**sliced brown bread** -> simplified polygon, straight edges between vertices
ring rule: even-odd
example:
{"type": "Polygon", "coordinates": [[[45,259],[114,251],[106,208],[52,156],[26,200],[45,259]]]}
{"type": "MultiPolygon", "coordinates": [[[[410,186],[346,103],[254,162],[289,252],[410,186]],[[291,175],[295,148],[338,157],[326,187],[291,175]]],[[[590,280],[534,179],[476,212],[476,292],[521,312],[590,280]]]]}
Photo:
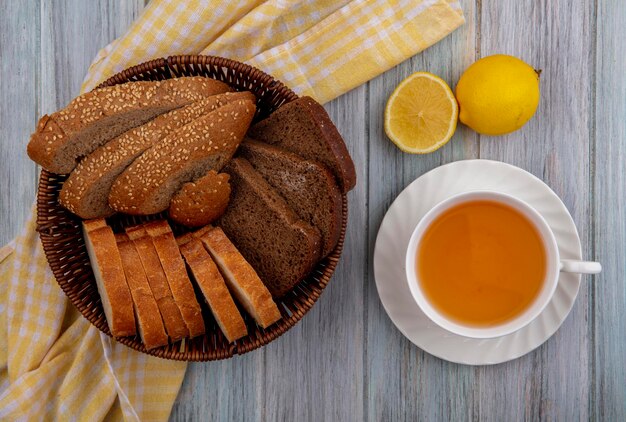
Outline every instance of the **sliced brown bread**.
{"type": "Polygon", "coordinates": [[[311,271],[320,256],[321,237],[318,229],[301,219],[288,205],[285,201],[251,165],[245,158],[234,158],[224,170],[231,175],[232,194],[228,209],[217,223],[236,247],[257,272],[274,297],[282,296],[311,271]]]}
{"type": "Polygon", "coordinates": [[[127,278],[131,293],[140,336],[144,345],[148,350],[168,344],[168,338],[159,310],[158,306],[151,289],[138,253],[133,243],[126,234],[116,234],[115,237],[122,259],[122,266],[127,278]]]}
{"type": "Polygon", "coordinates": [[[320,161],[332,171],[337,179],[343,193],[352,189],[356,183],[356,174],[354,164],[349,154],[343,139],[323,107],[310,97],[303,97],[282,106],[267,118],[253,126],[250,131],[251,137],[283,148],[298,154],[306,159],[320,161]]]}
{"type": "Polygon", "coordinates": [[[167,209],[175,193],[186,183],[197,179],[211,170],[219,171],[233,155],[244,136],[255,113],[255,104],[248,100],[236,100],[190,123],[151,147],[135,160],[115,181],[109,195],[109,205],[117,211],[137,215],[143,215],[157,213],[167,209]]]}
{"type": "Polygon", "coordinates": [[[189,332],[181,314],[180,310],[173,297],[167,278],[163,269],[157,252],[151,237],[147,233],[143,226],[136,226],[126,229],[126,233],[133,243],[139,255],[140,262],[143,267],[151,289],[158,306],[166,331],[172,341],[177,341],[185,337],[189,336],[189,332]]]}
{"type": "Polygon", "coordinates": [[[73,170],[79,158],[85,156],[109,140],[132,128],[140,125],[163,113],[203,98],[232,90],[228,85],[212,79],[201,77],[171,79],[155,82],[150,81],[132,82],[98,89],[82,95],[73,100],[63,109],[41,118],[35,132],[31,137],[27,150],[29,157],[45,169],[55,173],[66,174],[73,170]]]}
{"type": "Polygon", "coordinates": [[[315,161],[306,160],[295,154],[271,145],[253,140],[247,139],[240,145],[239,154],[247,159],[252,165],[285,199],[290,207],[296,211],[301,218],[319,229],[322,236],[322,249],[321,256],[325,257],[334,249],[340,236],[342,219],[342,195],[331,172],[324,166],[315,161]]]}
{"type": "Polygon", "coordinates": [[[253,268],[243,257],[237,249],[227,237],[221,228],[217,227],[201,235],[200,239],[217,265],[225,279],[230,291],[244,308],[256,321],[262,328],[267,328],[281,318],[281,314],[270,293],[253,268]]]}
{"type": "Polygon", "coordinates": [[[247,329],[244,321],[232,298],[220,273],[216,265],[199,240],[192,237],[180,245],[181,252],[184,257],[218,324],[229,342],[232,342],[248,334],[247,329]]]}
{"type": "Polygon", "coordinates": [[[126,132],[100,147],[80,161],[63,185],[59,198],[61,204],[82,218],[90,218],[105,217],[115,213],[108,203],[108,196],[114,181],[137,157],[150,147],[168,135],[196,119],[230,102],[242,99],[254,100],[254,95],[249,92],[226,93],[213,96],[197,101],[186,106],[163,114],[144,124],[126,132]]]}
{"type": "Polygon", "coordinates": [[[195,227],[206,226],[219,218],[225,211],[228,205],[231,190],[229,183],[230,176],[225,173],[221,173],[211,170],[204,176],[193,182],[185,183],[179,191],[172,198],[168,212],[171,219],[180,224],[190,227],[195,227]]]}
{"type": "Polygon", "coordinates": [[[189,278],[180,252],[176,241],[169,225],[164,219],[144,224],[145,230],[151,237],[169,284],[170,289],[173,297],[180,310],[183,319],[188,329],[191,338],[204,334],[205,328],[200,306],[195,295],[192,283],[189,278]]]}
{"type": "Polygon", "coordinates": [[[112,229],[106,225],[103,219],[84,222],[83,227],[83,233],[86,247],[93,270],[105,315],[111,334],[115,337],[131,336],[136,334],[135,319],[131,294],[122,266],[122,262],[112,229]]]}

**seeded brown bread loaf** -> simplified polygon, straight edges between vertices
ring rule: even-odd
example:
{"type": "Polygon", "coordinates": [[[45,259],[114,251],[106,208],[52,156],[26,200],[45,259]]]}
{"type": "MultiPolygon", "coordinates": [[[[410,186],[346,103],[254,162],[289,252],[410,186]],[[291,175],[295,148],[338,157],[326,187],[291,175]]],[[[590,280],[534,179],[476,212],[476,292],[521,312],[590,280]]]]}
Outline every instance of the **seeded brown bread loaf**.
{"type": "Polygon", "coordinates": [[[178,341],[185,337],[189,336],[189,332],[181,314],[180,310],[173,297],[167,278],[163,269],[157,252],[151,237],[147,233],[143,226],[137,226],[126,229],[126,233],[133,243],[139,255],[140,261],[155,299],[157,303],[167,334],[172,341],[178,341]]]}
{"type": "Polygon", "coordinates": [[[105,217],[115,213],[108,203],[108,196],[114,181],[139,155],[163,138],[196,119],[230,102],[242,99],[254,100],[254,95],[249,92],[226,93],[213,96],[200,100],[186,106],[161,115],[143,125],[133,128],[100,147],[79,162],[63,185],[59,198],[61,204],[82,218],[90,218],[105,217]]]}
{"type": "Polygon", "coordinates": [[[310,97],[303,97],[282,106],[267,118],[253,126],[250,131],[251,137],[283,148],[298,154],[306,159],[319,161],[329,168],[335,175],[343,193],[350,190],[356,185],[356,176],[354,164],[348,152],[343,139],[323,107],[310,97]]]}
{"type": "Polygon", "coordinates": [[[267,328],[281,318],[281,314],[270,293],[253,268],[243,257],[233,244],[226,236],[221,228],[217,227],[201,235],[200,239],[217,265],[224,278],[229,289],[236,299],[261,327],[267,328]]]}
{"type": "Polygon", "coordinates": [[[219,218],[225,211],[228,205],[231,190],[228,182],[230,177],[227,173],[217,173],[213,169],[204,176],[194,182],[185,183],[180,190],[173,197],[168,211],[170,218],[177,223],[190,227],[195,227],[206,226],[219,218]]]}
{"type": "Polygon", "coordinates": [[[202,77],[188,77],[155,82],[131,82],[95,90],[75,98],[63,109],[41,118],[27,148],[29,157],[45,169],[58,174],[66,174],[73,170],[79,158],[85,156],[104,143],[130,129],[146,122],[158,115],[202,98],[233,90],[227,85],[218,81],[202,77]]]}
{"type": "Polygon", "coordinates": [[[227,210],[217,223],[259,275],[274,297],[284,296],[293,286],[310,272],[320,257],[320,248],[321,238],[319,230],[299,218],[280,195],[257,173],[245,158],[234,158],[224,170],[231,175],[231,199],[227,210]]]}
{"type": "Polygon", "coordinates": [[[342,217],[342,196],[334,177],[327,168],[317,162],[303,159],[298,155],[265,143],[247,139],[241,144],[240,155],[246,158],[252,165],[287,202],[290,207],[295,210],[300,217],[319,229],[322,236],[322,247],[321,256],[325,257],[334,249],[340,236],[342,217]]]}
{"type": "Polygon", "coordinates": [[[133,243],[126,234],[116,234],[115,237],[122,259],[122,265],[131,291],[135,313],[137,319],[140,337],[145,346],[148,350],[168,344],[168,339],[158,306],[151,289],[145,273],[138,253],[133,243]]]}
{"type": "Polygon", "coordinates": [[[248,334],[247,329],[244,321],[232,298],[220,273],[216,265],[199,240],[192,237],[189,241],[184,242],[180,245],[180,249],[218,324],[229,342],[232,342],[248,334]]]}
{"type": "Polygon", "coordinates": [[[144,224],[145,231],[151,236],[160,261],[167,278],[172,295],[181,312],[181,315],[188,329],[191,338],[204,334],[205,328],[200,306],[196,298],[192,284],[189,278],[180,252],[176,241],[169,225],[164,219],[144,224]]]}
{"type": "Polygon", "coordinates": [[[190,123],[151,147],[135,160],[115,181],[109,195],[109,205],[117,211],[137,215],[143,215],[161,212],[168,208],[174,194],[186,183],[197,179],[211,170],[219,171],[231,158],[246,132],[255,113],[255,104],[248,100],[236,100],[190,123]]]}
{"type": "Polygon", "coordinates": [[[131,336],[136,334],[135,319],[131,294],[122,266],[122,260],[112,231],[103,220],[93,220],[83,223],[83,233],[87,251],[93,270],[105,315],[111,334],[115,337],[131,336]]]}

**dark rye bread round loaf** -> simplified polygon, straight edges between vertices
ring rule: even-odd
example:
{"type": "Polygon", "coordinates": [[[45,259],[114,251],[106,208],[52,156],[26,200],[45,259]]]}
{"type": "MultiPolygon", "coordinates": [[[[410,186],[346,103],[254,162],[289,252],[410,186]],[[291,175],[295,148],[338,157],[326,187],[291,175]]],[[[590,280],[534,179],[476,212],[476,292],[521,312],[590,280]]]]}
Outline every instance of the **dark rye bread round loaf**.
{"type": "Polygon", "coordinates": [[[356,174],[354,164],[349,154],[343,139],[323,107],[310,97],[302,97],[282,106],[267,118],[253,126],[250,130],[250,137],[280,147],[295,153],[307,159],[321,162],[333,172],[343,193],[348,192],[356,185],[356,174]]]}
{"type": "Polygon", "coordinates": [[[342,198],[341,193],[333,175],[326,167],[314,161],[306,160],[295,154],[274,146],[247,138],[241,145],[239,150],[241,156],[246,158],[252,165],[287,202],[290,207],[303,219],[319,229],[322,237],[321,256],[325,257],[334,249],[340,236],[342,216],[342,198]]]}
{"type": "Polygon", "coordinates": [[[288,205],[285,201],[251,165],[245,158],[235,158],[224,168],[224,172],[230,173],[232,190],[230,203],[224,215],[218,220],[218,224],[241,253],[257,272],[274,297],[281,297],[312,270],[320,257],[320,247],[321,237],[318,230],[300,218],[288,205]]]}

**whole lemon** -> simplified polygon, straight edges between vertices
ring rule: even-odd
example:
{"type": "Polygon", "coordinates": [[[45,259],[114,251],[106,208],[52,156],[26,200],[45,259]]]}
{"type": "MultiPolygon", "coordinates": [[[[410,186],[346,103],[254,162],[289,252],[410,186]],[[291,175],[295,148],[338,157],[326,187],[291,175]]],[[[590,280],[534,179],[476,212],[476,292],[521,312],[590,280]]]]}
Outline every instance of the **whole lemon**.
{"type": "Polygon", "coordinates": [[[461,77],[456,87],[456,97],[459,104],[459,115],[460,121],[480,134],[499,135],[515,131],[523,126],[534,114],[537,108],[540,94],[539,85],[539,74],[530,66],[516,57],[505,55],[493,55],[478,60],[467,69],[461,77]]]}

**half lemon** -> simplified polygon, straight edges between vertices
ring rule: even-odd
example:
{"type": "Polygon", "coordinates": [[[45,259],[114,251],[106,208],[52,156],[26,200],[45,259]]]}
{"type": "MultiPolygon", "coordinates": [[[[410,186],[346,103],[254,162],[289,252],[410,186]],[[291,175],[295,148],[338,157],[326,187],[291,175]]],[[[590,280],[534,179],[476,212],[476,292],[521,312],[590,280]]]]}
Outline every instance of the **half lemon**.
{"type": "Polygon", "coordinates": [[[423,154],[433,152],[447,143],[455,132],[458,116],[458,104],[449,86],[440,78],[428,72],[417,72],[404,79],[390,96],[385,109],[385,118],[384,127],[387,135],[402,151],[415,154],[423,154]]]}

